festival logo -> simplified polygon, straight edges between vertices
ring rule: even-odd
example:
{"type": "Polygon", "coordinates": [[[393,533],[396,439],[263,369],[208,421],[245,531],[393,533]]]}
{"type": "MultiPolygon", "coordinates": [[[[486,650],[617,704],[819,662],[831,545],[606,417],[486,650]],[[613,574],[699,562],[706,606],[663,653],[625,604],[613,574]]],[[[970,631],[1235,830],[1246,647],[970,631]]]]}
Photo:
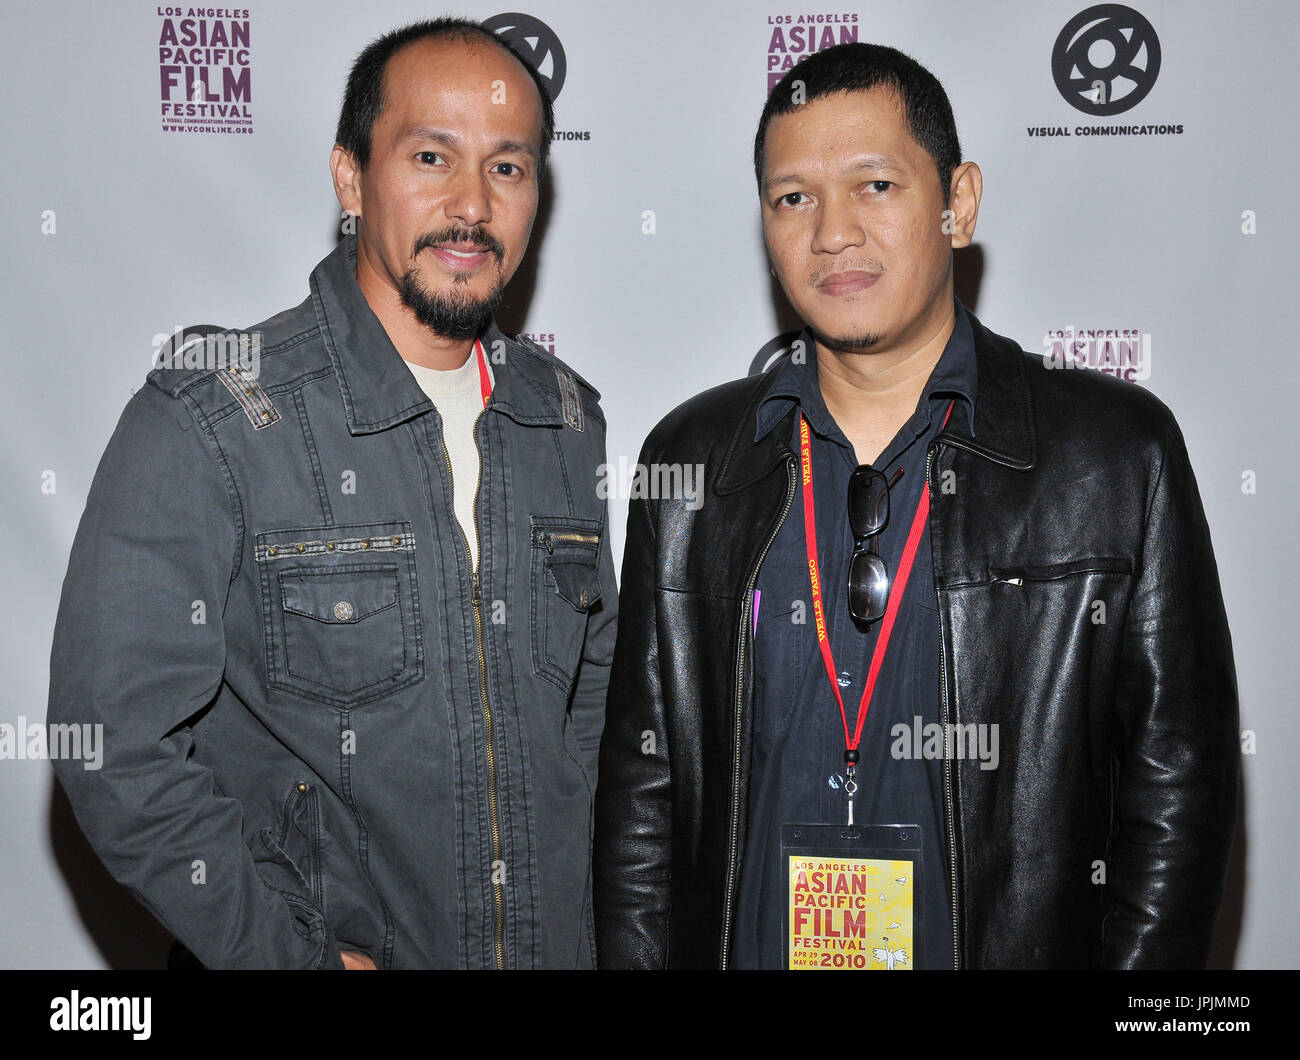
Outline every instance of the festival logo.
{"type": "Polygon", "coordinates": [[[251,70],[251,21],[248,9],[161,7],[156,8],[161,21],[158,41],[162,128],[164,132],[212,134],[249,134],[253,132],[251,70]]]}
{"type": "Polygon", "coordinates": [[[1088,368],[1132,382],[1141,382],[1150,378],[1152,367],[1151,334],[1134,329],[1079,329],[1069,326],[1048,331],[1043,340],[1043,363],[1045,368],[1062,370],[1088,368]]]}
{"type": "Polygon", "coordinates": [[[858,42],[858,13],[835,13],[769,14],[767,21],[771,28],[767,52],[767,92],[771,91],[789,69],[806,56],[837,44],[858,42]]]}
{"type": "Polygon", "coordinates": [[[556,354],[556,338],[554,333],[530,332],[522,332],[519,337],[528,339],[552,355],[556,354]]]}
{"type": "Polygon", "coordinates": [[[788,857],[789,890],[787,950],[788,970],[910,970],[914,963],[914,861],[805,855],[788,857]]]}

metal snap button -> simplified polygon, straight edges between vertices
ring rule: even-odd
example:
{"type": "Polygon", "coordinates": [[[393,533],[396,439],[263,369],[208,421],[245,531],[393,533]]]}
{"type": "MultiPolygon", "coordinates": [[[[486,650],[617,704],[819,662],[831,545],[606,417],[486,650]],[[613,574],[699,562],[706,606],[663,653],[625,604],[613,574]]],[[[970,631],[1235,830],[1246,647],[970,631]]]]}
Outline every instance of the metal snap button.
{"type": "Polygon", "coordinates": [[[296,543],[295,548],[298,553],[304,553],[306,550],[306,545],[302,543],[296,543]]]}
{"type": "Polygon", "coordinates": [[[333,613],[336,619],[342,622],[350,621],[354,615],[354,609],[352,604],[345,600],[336,603],[333,608],[333,613]]]}

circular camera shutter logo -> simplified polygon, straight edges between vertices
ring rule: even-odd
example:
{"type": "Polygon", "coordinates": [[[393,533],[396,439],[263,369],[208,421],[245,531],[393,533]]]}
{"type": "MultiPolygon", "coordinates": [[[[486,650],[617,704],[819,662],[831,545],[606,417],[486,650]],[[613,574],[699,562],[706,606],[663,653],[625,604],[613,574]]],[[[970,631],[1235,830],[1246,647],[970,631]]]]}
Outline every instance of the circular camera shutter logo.
{"type": "Polygon", "coordinates": [[[1136,106],[1151,90],[1159,72],[1161,57],[1159,40],[1150,22],[1136,10],[1120,4],[1101,4],[1089,8],[1074,16],[1060,32],[1053,48],[1051,62],[1054,81],[1063,98],[1075,108],[1091,115],[1104,116],[1122,113],[1136,106]]]}
{"type": "Polygon", "coordinates": [[[531,15],[522,13],[501,13],[484,20],[482,26],[504,40],[530,63],[547,86],[552,102],[557,100],[565,81],[567,66],[564,49],[557,35],[541,20],[531,15]]]}
{"type": "Polygon", "coordinates": [[[770,340],[762,346],[752,360],[747,374],[751,376],[762,374],[774,366],[788,352],[800,333],[795,331],[791,331],[780,335],[770,340]]]}

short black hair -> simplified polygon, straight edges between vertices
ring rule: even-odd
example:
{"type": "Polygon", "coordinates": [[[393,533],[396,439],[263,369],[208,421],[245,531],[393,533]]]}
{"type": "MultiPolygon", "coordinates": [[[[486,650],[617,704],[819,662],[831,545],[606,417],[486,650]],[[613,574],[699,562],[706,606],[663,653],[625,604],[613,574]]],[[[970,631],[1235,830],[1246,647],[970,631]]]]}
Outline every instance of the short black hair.
{"type": "Polygon", "coordinates": [[[384,106],[384,74],[388,61],[403,47],[418,40],[446,38],[469,42],[484,39],[509,53],[522,65],[538,89],[542,110],[542,125],[537,177],[539,182],[544,171],[554,130],[553,102],[544,82],[533,65],[506,41],[471,19],[445,17],[412,23],[389,32],[370,43],[355,60],[348,78],[336,132],[336,143],[352,154],[363,171],[370,159],[373,128],[384,106]]]}
{"type": "Polygon", "coordinates": [[[946,203],[949,197],[952,174],[962,158],[950,102],[939,80],[915,60],[894,48],[876,44],[852,42],[836,45],[807,56],[789,70],[770,93],[760,117],[754,145],[755,173],[761,195],[763,160],[767,126],[774,116],[790,113],[803,104],[829,94],[867,90],[879,86],[891,87],[902,98],[908,129],[916,141],[930,154],[936,165],[946,203]],[[803,88],[796,102],[794,82],[803,81],[803,88]]]}

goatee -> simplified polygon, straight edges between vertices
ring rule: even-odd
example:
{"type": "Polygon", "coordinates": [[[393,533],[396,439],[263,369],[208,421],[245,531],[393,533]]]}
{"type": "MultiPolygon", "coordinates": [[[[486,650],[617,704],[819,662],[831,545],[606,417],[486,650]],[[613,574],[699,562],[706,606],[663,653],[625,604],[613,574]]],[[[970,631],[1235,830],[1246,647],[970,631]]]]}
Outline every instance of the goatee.
{"type": "Polygon", "coordinates": [[[501,302],[503,289],[499,273],[505,250],[497,239],[480,229],[465,229],[453,226],[438,232],[426,233],[415,240],[411,253],[412,264],[403,276],[400,291],[403,304],[412,311],[420,322],[439,336],[458,339],[474,337],[487,325],[501,302]],[[421,284],[414,262],[423,250],[442,243],[467,243],[487,249],[495,258],[498,268],[498,281],[486,298],[476,299],[465,293],[472,273],[454,273],[451,291],[445,294],[432,294],[421,284]]]}
{"type": "Polygon", "coordinates": [[[839,337],[834,337],[815,332],[816,337],[821,344],[828,348],[837,352],[850,354],[868,352],[882,341],[884,336],[879,333],[872,333],[868,332],[857,336],[839,337]]]}
{"type": "Polygon", "coordinates": [[[504,288],[498,283],[485,298],[475,299],[466,295],[455,297],[456,287],[465,285],[469,275],[455,274],[451,295],[430,294],[421,284],[414,266],[403,275],[400,292],[403,304],[413,312],[418,320],[436,334],[448,338],[472,338],[487,326],[501,301],[504,288]]]}

